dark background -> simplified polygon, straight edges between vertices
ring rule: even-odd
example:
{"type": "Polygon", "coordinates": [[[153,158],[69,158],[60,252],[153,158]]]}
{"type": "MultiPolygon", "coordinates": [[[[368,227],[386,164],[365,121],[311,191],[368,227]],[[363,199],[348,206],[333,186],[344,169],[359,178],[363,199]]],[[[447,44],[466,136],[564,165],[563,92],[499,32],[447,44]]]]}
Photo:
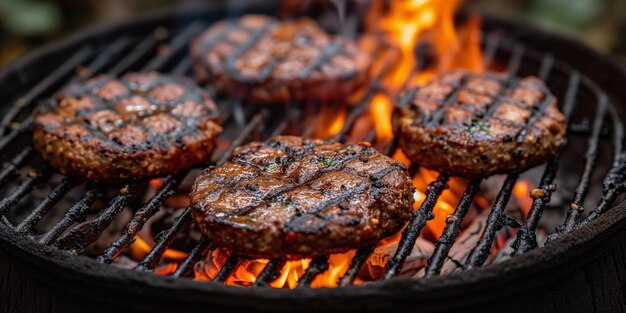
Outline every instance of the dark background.
{"type": "MultiPolygon", "coordinates": [[[[98,1],[76,0],[0,0],[0,66],[7,63],[31,49],[97,23],[131,17],[141,13],[182,3],[195,2],[191,0],[103,0],[98,1]]],[[[550,31],[576,38],[605,53],[626,61],[626,0],[466,0],[464,5],[500,17],[529,23],[550,31]]]]}

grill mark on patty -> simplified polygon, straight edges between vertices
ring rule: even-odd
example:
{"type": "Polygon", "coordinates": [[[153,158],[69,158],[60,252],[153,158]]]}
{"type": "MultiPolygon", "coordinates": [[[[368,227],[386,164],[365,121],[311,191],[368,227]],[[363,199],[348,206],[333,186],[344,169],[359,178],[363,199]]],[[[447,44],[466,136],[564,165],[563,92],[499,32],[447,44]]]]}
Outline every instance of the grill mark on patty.
{"type": "Polygon", "coordinates": [[[521,143],[526,139],[528,129],[532,128],[535,123],[545,114],[545,110],[555,97],[550,94],[544,94],[544,98],[540,104],[538,109],[533,111],[531,116],[523,127],[516,136],[516,142],[521,143]]]}
{"type": "Polygon", "coordinates": [[[237,48],[226,60],[224,67],[227,73],[233,77],[243,82],[247,83],[251,83],[255,81],[254,79],[249,79],[243,76],[239,71],[235,69],[235,62],[240,58],[242,54],[246,52],[259,42],[273,27],[276,23],[275,21],[271,21],[259,29],[254,31],[248,40],[237,48]]]}
{"type": "Polygon", "coordinates": [[[223,28],[222,31],[213,37],[203,37],[199,47],[199,51],[202,56],[205,56],[213,46],[223,40],[225,36],[231,32],[234,28],[238,27],[242,29],[239,24],[230,21],[226,23],[223,28]]]}
{"type": "Polygon", "coordinates": [[[457,100],[459,95],[463,89],[466,83],[468,76],[469,75],[465,74],[461,78],[459,84],[453,87],[453,90],[447,95],[446,99],[441,106],[432,113],[430,117],[426,123],[426,127],[433,127],[441,122],[446,108],[453,104],[457,100]]]}
{"type": "Polygon", "coordinates": [[[287,233],[296,231],[299,232],[307,232],[312,231],[305,228],[298,228],[303,221],[310,216],[317,215],[325,210],[342,202],[367,189],[371,185],[368,183],[362,183],[349,190],[344,191],[334,198],[328,199],[320,203],[314,207],[309,211],[303,213],[298,216],[295,216],[291,219],[287,221],[283,227],[283,231],[287,233]]]}
{"type": "MultiPolygon", "coordinates": [[[[345,158],[336,158],[341,155],[336,153],[332,160],[339,160],[339,165],[332,167],[327,167],[319,171],[307,180],[299,183],[291,184],[287,184],[283,187],[269,193],[261,199],[262,203],[253,206],[245,207],[240,210],[235,211],[233,215],[243,215],[250,214],[253,210],[257,209],[263,205],[267,205],[270,199],[276,197],[300,187],[312,184],[325,174],[334,171],[343,171],[345,166],[351,161],[362,155],[358,154],[353,154],[349,155],[345,158]]],[[[264,170],[253,164],[241,163],[250,166],[252,166],[261,172],[264,170]]],[[[241,162],[241,160],[234,158],[234,162],[241,162]]]]}
{"type": "MultiPolygon", "coordinates": [[[[305,68],[300,72],[296,76],[303,79],[309,76],[316,70],[324,64],[329,62],[329,58],[333,55],[339,53],[344,53],[343,47],[335,43],[330,43],[324,47],[322,51],[318,57],[309,62],[305,68]]],[[[344,75],[350,76],[353,74],[349,73],[344,75]]]]}
{"type": "MultiPolygon", "coordinates": [[[[343,202],[362,192],[367,189],[374,189],[383,187],[381,186],[377,186],[376,182],[398,168],[405,170],[407,168],[402,168],[397,164],[393,164],[380,171],[367,176],[356,175],[354,172],[350,174],[363,178],[369,178],[372,182],[365,182],[358,185],[349,190],[345,191],[336,197],[325,201],[319,204],[310,210],[299,215],[294,216],[291,220],[286,222],[283,228],[284,232],[300,231],[304,231],[304,229],[298,229],[297,226],[306,218],[312,216],[316,216],[329,221],[332,217],[320,214],[324,211],[334,206],[339,206],[343,202]]],[[[344,210],[348,210],[347,204],[343,206],[346,208],[340,208],[344,210]]],[[[361,223],[360,218],[357,224],[361,223]]]]}
{"type": "Polygon", "coordinates": [[[485,111],[484,118],[490,118],[499,106],[506,100],[509,101],[507,96],[511,93],[517,88],[519,83],[519,79],[511,77],[507,77],[504,82],[505,88],[501,88],[500,92],[496,95],[493,102],[487,106],[485,111]]]}

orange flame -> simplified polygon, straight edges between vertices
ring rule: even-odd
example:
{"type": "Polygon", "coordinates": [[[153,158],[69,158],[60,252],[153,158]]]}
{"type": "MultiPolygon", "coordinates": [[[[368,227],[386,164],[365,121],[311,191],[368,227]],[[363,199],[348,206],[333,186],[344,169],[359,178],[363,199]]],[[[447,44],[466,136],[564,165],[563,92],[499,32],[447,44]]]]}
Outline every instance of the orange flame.
{"type": "MultiPolygon", "coordinates": [[[[163,253],[162,259],[165,263],[156,268],[154,272],[159,275],[168,275],[174,272],[178,268],[178,263],[183,261],[188,255],[188,253],[178,250],[169,248],[163,253]]],[[[135,240],[129,247],[130,255],[134,260],[139,261],[143,259],[151,250],[153,247],[140,237],[135,235],[135,240]]]]}
{"type": "MultiPolygon", "coordinates": [[[[471,18],[457,34],[454,22],[454,12],[462,0],[441,1],[437,0],[397,0],[389,2],[388,10],[384,12],[383,1],[376,2],[368,16],[367,26],[382,33],[386,40],[401,51],[400,58],[383,81],[384,88],[394,94],[399,94],[406,85],[420,85],[425,83],[437,73],[453,68],[464,68],[478,72],[483,71],[482,54],[479,42],[480,24],[478,18],[471,18]],[[434,64],[427,68],[417,59],[415,49],[421,44],[430,45],[434,51],[434,64]]],[[[450,189],[444,191],[433,210],[435,218],[427,223],[426,230],[436,238],[440,236],[446,223],[447,216],[452,213],[466,185],[466,181],[452,178],[449,182],[450,189]]],[[[377,141],[389,141],[393,136],[391,121],[391,113],[393,109],[392,97],[376,93],[372,100],[370,110],[375,124],[377,141]]],[[[438,177],[438,173],[421,169],[413,180],[417,191],[415,209],[419,207],[424,198],[427,185],[438,177]]],[[[394,158],[408,165],[411,163],[399,149],[393,154],[394,158]]]]}
{"type": "Polygon", "coordinates": [[[352,250],[345,253],[337,254],[332,254],[329,258],[328,262],[329,266],[328,270],[317,276],[311,283],[311,287],[315,288],[330,287],[337,287],[340,279],[345,273],[349,266],[352,259],[356,253],[356,250],[352,250]]]}
{"type": "MultiPolygon", "coordinates": [[[[479,72],[483,71],[482,54],[479,42],[480,24],[478,18],[472,17],[460,32],[462,36],[458,36],[454,22],[454,12],[462,0],[396,0],[387,2],[381,1],[374,2],[367,20],[368,27],[377,32],[381,32],[388,42],[397,48],[400,52],[400,56],[391,71],[384,77],[383,82],[385,89],[396,96],[407,83],[420,85],[425,83],[433,77],[436,73],[453,68],[464,68],[479,72]],[[416,55],[416,47],[423,43],[432,47],[435,54],[434,66],[430,68],[423,68],[424,64],[419,64],[416,55]],[[383,12],[385,3],[389,3],[388,11],[383,12]],[[418,65],[423,69],[417,72],[418,65]]],[[[391,97],[378,94],[373,97],[371,104],[371,110],[376,129],[376,140],[385,142],[389,141],[393,136],[391,124],[391,114],[393,107],[391,97]]]]}
{"type": "Polygon", "coordinates": [[[303,275],[305,271],[308,267],[311,261],[310,259],[301,259],[303,260],[290,261],[286,262],[282,269],[281,274],[278,278],[270,283],[270,287],[279,288],[287,287],[290,289],[294,289],[298,284],[299,277],[303,275]]]}
{"type": "Polygon", "coordinates": [[[316,113],[319,115],[319,122],[317,127],[315,130],[314,137],[321,138],[329,138],[336,134],[340,132],[343,126],[346,116],[346,109],[342,106],[326,104],[323,104],[319,112],[316,113]]]}
{"type": "Polygon", "coordinates": [[[391,123],[391,109],[393,106],[390,99],[382,93],[378,93],[372,98],[371,108],[371,112],[375,120],[382,120],[389,121],[389,123],[375,123],[376,134],[376,138],[378,141],[387,142],[393,137],[393,133],[391,123]]]}

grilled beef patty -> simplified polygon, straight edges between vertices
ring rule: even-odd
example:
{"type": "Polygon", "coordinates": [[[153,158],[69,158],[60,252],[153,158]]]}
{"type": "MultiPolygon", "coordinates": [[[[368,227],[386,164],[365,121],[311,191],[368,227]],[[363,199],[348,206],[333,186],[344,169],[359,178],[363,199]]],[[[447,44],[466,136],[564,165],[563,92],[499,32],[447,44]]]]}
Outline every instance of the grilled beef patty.
{"type": "Polygon", "coordinates": [[[502,74],[490,73],[476,74],[460,70],[453,70],[439,76],[422,88],[410,90],[407,96],[409,103],[400,107],[394,114],[394,128],[400,139],[399,145],[411,160],[422,166],[459,176],[488,176],[494,174],[523,170],[540,164],[556,154],[559,147],[563,144],[566,130],[565,118],[557,109],[557,101],[542,81],[535,77],[517,78],[502,74]]]}
{"type": "Polygon", "coordinates": [[[34,146],[50,164],[64,174],[84,177],[91,180],[121,180],[131,178],[156,177],[170,174],[200,163],[209,157],[215,145],[215,138],[222,130],[216,123],[217,115],[216,105],[205,93],[190,81],[183,78],[174,78],[154,73],[130,73],[119,79],[104,75],[93,78],[85,82],[69,85],[34,114],[34,146]]]}
{"type": "Polygon", "coordinates": [[[364,84],[370,64],[370,57],[349,40],[328,34],[309,18],[283,21],[260,15],[248,15],[235,20],[218,22],[192,42],[190,49],[194,64],[194,71],[199,80],[214,85],[222,92],[234,97],[242,98],[257,103],[268,104],[304,100],[340,100],[364,84]]]}
{"type": "Polygon", "coordinates": [[[398,232],[409,218],[412,211],[414,189],[406,168],[403,164],[381,154],[367,143],[344,145],[336,142],[280,136],[265,142],[254,142],[237,149],[229,162],[215,169],[207,170],[196,180],[190,196],[194,220],[208,237],[219,245],[238,254],[253,257],[288,258],[317,256],[363,246],[398,232]]]}

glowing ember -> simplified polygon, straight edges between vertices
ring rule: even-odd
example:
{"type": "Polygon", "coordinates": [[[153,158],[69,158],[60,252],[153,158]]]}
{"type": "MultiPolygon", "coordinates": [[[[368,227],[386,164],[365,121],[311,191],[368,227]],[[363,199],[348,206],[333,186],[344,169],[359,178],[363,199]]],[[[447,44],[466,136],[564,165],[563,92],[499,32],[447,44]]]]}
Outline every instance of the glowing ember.
{"type": "Polygon", "coordinates": [[[251,286],[255,281],[269,261],[270,260],[264,259],[259,259],[255,260],[249,260],[243,261],[225,282],[228,285],[251,286]]]}
{"type": "Polygon", "coordinates": [[[164,276],[169,275],[175,272],[178,267],[178,263],[171,262],[164,265],[157,267],[154,271],[155,274],[164,276]]]}
{"type": "Polygon", "coordinates": [[[523,180],[516,183],[513,188],[513,193],[521,209],[524,213],[524,215],[527,215],[532,205],[533,199],[529,196],[531,188],[530,186],[530,182],[523,180]]]}
{"type": "Polygon", "coordinates": [[[163,180],[158,178],[150,180],[150,184],[154,189],[159,190],[163,187],[163,180]]]}

